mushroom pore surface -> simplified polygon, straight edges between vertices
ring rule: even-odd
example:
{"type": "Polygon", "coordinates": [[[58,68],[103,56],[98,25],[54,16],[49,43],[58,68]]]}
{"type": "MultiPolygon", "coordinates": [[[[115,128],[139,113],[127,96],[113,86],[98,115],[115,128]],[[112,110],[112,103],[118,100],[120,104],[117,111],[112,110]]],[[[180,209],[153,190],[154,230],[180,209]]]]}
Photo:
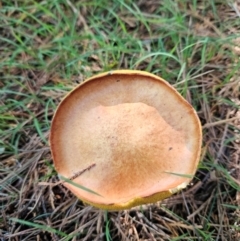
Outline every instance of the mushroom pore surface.
{"type": "MultiPolygon", "coordinates": [[[[62,131],[64,136],[69,136],[70,141],[63,140],[68,148],[61,150],[64,161],[58,169],[60,174],[66,177],[71,177],[75,173],[86,168],[92,164],[96,165],[78,177],[74,181],[102,195],[98,196],[82,190],[78,190],[82,197],[88,200],[94,200],[101,203],[113,203],[126,202],[135,197],[144,197],[159,192],[174,188],[184,182],[186,178],[180,175],[192,174],[193,164],[189,163],[189,159],[191,159],[191,150],[189,150],[186,137],[183,131],[178,128],[177,130],[163,119],[158,111],[153,107],[140,102],[138,103],[125,103],[109,106],[99,105],[81,114],[77,118],[73,116],[66,127],[62,131]]],[[[66,184],[72,191],[78,188],[68,183],[66,184]]]]}

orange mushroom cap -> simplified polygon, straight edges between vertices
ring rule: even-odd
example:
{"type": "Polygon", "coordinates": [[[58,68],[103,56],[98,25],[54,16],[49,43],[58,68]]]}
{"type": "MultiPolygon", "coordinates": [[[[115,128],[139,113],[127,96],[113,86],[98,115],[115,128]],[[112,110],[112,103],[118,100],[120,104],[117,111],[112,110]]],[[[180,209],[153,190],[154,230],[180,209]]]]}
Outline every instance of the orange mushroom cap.
{"type": "Polygon", "coordinates": [[[186,187],[191,180],[196,171],[200,155],[202,138],[200,121],[194,109],[173,87],[164,80],[152,74],[143,71],[119,70],[97,75],[85,81],[69,93],[62,101],[58,107],[53,119],[50,134],[50,142],[55,168],[61,176],[72,180],[72,182],[64,182],[63,184],[82,200],[96,207],[111,210],[117,210],[126,209],[138,205],[155,202],[170,196],[179,190],[186,187]],[[77,187],[73,182],[95,192],[95,193],[77,187]]]}

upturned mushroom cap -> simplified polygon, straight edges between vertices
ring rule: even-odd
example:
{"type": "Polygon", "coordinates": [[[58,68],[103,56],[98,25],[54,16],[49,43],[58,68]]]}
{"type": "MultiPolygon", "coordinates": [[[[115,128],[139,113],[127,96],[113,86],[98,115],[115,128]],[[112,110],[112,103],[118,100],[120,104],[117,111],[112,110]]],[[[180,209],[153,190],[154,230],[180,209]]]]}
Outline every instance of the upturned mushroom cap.
{"type": "Polygon", "coordinates": [[[62,176],[97,193],[97,194],[84,190],[68,182],[62,183],[78,197],[91,205],[108,210],[120,210],[147,203],[155,202],[170,196],[187,185],[196,171],[200,155],[202,137],[200,121],[193,107],[171,86],[164,80],[152,74],[141,71],[119,70],[94,76],[78,86],[65,97],[58,107],[52,122],[50,137],[51,149],[56,170],[62,176]]]}

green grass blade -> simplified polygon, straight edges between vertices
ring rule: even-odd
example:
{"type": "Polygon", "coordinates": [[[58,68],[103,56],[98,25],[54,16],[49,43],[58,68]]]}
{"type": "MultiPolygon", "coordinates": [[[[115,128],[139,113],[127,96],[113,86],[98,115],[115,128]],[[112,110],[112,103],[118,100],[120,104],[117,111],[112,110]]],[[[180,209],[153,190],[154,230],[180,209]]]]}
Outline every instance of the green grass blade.
{"type": "Polygon", "coordinates": [[[67,178],[63,176],[59,175],[60,179],[61,179],[68,183],[72,184],[72,185],[77,187],[87,192],[94,194],[98,196],[99,196],[103,197],[101,195],[94,191],[90,189],[78,184],[67,178]]]}
{"type": "Polygon", "coordinates": [[[48,231],[46,232],[57,234],[63,237],[67,237],[67,234],[63,232],[57,230],[48,226],[43,225],[27,221],[16,218],[10,218],[11,221],[19,223],[25,225],[36,228],[40,229],[44,231],[48,231]]]}
{"type": "Polygon", "coordinates": [[[174,175],[183,177],[191,179],[195,176],[193,175],[188,174],[184,174],[169,172],[163,172],[165,173],[174,175]]]}

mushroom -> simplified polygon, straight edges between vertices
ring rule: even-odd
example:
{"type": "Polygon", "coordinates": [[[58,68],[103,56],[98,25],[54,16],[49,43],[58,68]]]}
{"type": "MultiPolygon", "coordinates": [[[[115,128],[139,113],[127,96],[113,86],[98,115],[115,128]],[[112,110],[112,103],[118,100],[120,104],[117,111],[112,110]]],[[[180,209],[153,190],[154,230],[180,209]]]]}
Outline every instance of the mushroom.
{"type": "Polygon", "coordinates": [[[200,157],[202,137],[200,121],[193,107],[168,83],[160,77],[143,71],[123,70],[118,70],[97,75],[80,84],[65,97],[58,107],[52,121],[50,136],[50,143],[54,164],[57,171],[66,181],[62,183],[79,198],[85,202],[99,208],[110,210],[120,210],[158,201],[170,196],[188,185],[196,171],[200,157]]]}

